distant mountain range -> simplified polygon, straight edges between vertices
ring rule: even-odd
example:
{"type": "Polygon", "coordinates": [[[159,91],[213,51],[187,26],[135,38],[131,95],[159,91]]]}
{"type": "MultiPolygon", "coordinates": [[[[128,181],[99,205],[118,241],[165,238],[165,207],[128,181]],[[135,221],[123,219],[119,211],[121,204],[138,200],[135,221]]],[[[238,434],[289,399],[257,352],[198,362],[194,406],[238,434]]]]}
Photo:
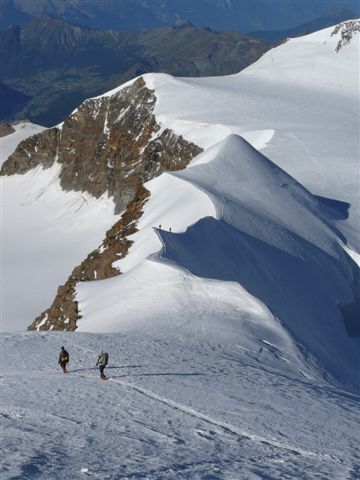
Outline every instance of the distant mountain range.
{"type": "MultiPolygon", "coordinates": [[[[35,18],[23,24],[10,27],[0,33],[0,61],[2,67],[0,73],[0,120],[28,119],[46,126],[51,126],[61,121],[85,98],[96,96],[144,73],[151,72],[162,72],[180,76],[213,76],[237,73],[254,62],[274,44],[288,37],[300,36],[354,17],[354,12],[343,9],[289,29],[272,31],[255,31],[251,34],[246,35],[233,30],[218,32],[208,28],[198,28],[188,22],[176,27],[168,26],[145,31],[129,31],[101,30],[74,24],[49,15],[35,18]]],[[[32,14],[38,13],[48,2],[23,4],[20,0],[16,5],[33,6],[32,14]]],[[[2,0],[0,11],[10,12],[15,3],[9,0],[2,0]]],[[[69,10],[64,9],[63,16],[70,16],[69,10]]],[[[62,4],[68,7],[73,3],[69,1],[62,4]]],[[[88,2],[82,2],[78,5],[87,6],[88,2]]],[[[110,2],[109,9],[116,7],[110,2]]],[[[55,6],[62,3],[54,1],[55,6]]]]}
{"type": "Polygon", "coordinates": [[[59,122],[86,98],[98,95],[145,72],[163,72],[181,76],[209,76],[236,73],[254,62],[271,46],[268,42],[233,31],[219,33],[208,29],[198,29],[190,24],[179,27],[165,27],[146,32],[121,32],[98,30],[71,24],[64,21],[47,16],[34,19],[22,26],[14,26],[0,33],[0,79],[4,84],[26,96],[27,101],[25,105],[15,98],[13,107],[4,112],[0,119],[17,118],[28,118],[36,123],[51,126],[59,122]]]}
{"type": "Polygon", "coordinates": [[[314,0],[310,1],[294,0],[211,0],[194,1],[174,0],[103,0],[99,1],[87,0],[39,0],[35,1],[23,0],[0,0],[0,28],[4,29],[10,25],[22,24],[35,17],[43,15],[49,15],[86,26],[103,29],[113,29],[119,31],[139,29],[146,30],[158,27],[178,25],[191,21],[198,28],[208,27],[218,30],[234,29],[245,32],[257,30],[284,30],[326,15],[332,8],[349,8],[358,16],[360,12],[359,2],[355,0],[314,0]]]}

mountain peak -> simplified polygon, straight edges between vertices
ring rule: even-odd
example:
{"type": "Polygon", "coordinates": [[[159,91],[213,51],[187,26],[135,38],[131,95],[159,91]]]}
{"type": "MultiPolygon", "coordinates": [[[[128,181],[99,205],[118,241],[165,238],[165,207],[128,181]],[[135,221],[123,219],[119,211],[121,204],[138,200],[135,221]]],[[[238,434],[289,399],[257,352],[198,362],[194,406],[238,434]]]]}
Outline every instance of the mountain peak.
{"type": "Polygon", "coordinates": [[[81,25],[50,14],[46,14],[36,17],[35,17],[25,24],[26,25],[32,27],[41,27],[46,28],[49,26],[60,26],[64,28],[69,28],[74,27],[86,30],[91,30],[91,28],[86,26],[81,25]]]}
{"type": "MultiPolygon", "coordinates": [[[[182,299],[191,297],[194,304],[205,295],[205,317],[211,316],[212,304],[207,308],[209,297],[203,287],[210,279],[221,283],[229,298],[229,311],[242,325],[243,316],[234,310],[233,295],[227,288],[235,283],[269,308],[291,334],[321,361],[334,376],[356,377],[357,343],[349,338],[358,336],[359,324],[353,313],[358,306],[355,292],[357,277],[356,266],[342,245],[355,242],[356,208],[348,212],[349,222],[341,222],[337,203],[322,201],[309,191],[355,204],[358,187],[354,173],[355,155],[357,89],[355,85],[355,50],[347,47],[345,56],[334,52],[335,36],[331,42],[331,28],[286,43],[270,51],[246,71],[228,77],[182,78],[161,74],[149,74],[104,95],[87,100],[59,126],[23,142],[4,165],[2,172],[16,183],[24,172],[24,182],[31,183],[32,195],[23,200],[35,208],[48,205],[52,197],[72,200],[72,206],[63,219],[63,208],[59,213],[61,233],[69,223],[68,234],[73,244],[74,222],[79,230],[80,247],[94,223],[98,235],[103,206],[114,199],[119,217],[100,230],[105,236],[92,237],[94,245],[67,267],[70,274],[66,283],[59,288],[51,306],[32,323],[31,329],[121,329],[131,316],[141,317],[133,310],[139,290],[123,295],[123,285],[135,278],[143,297],[154,303],[152,309],[140,304],[149,325],[156,327],[159,307],[162,316],[164,305],[153,301],[153,290],[147,290],[149,284],[167,297],[167,309],[179,328],[185,313],[187,325],[196,332],[198,319],[188,318],[182,299]],[[182,286],[175,298],[167,288],[167,280],[174,274],[182,286]],[[344,182],[339,183],[339,158],[344,182]],[[101,296],[101,321],[96,317],[101,296]],[[334,115],[340,104],[343,108],[341,117],[334,115]],[[87,206],[97,204],[94,217],[87,206]],[[189,295],[194,283],[201,286],[189,295]],[[144,283],[144,271],[152,281],[144,283]],[[86,216],[86,227],[81,225],[86,216]]],[[[67,248],[55,241],[56,256],[68,257],[67,248]]],[[[53,237],[39,228],[39,233],[50,246],[53,237]]],[[[220,316],[217,321],[226,329],[230,326],[220,316]]],[[[54,232],[52,215],[50,231],[54,232]]]]}

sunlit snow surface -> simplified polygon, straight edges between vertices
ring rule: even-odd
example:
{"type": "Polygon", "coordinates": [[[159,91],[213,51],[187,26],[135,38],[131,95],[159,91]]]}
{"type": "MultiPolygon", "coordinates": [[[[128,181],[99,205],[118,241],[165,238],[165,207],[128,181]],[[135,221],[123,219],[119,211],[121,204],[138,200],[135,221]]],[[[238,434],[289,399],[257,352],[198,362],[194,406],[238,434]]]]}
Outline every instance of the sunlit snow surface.
{"type": "MultiPolygon", "coordinates": [[[[163,128],[169,127],[207,149],[182,172],[165,174],[145,184],[151,193],[127,257],[116,263],[124,274],[107,280],[78,284],[77,298],[82,316],[76,333],[2,333],[2,473],[7,480],[96,478],[103,479],[195,479],[208,480],[277,479],[360,479],[359,430],[360,339],[347,336],[347,329],[357,331],[356,309],[342,307],[357,306],[358,257],[358,44],[356,40],[335,54],[336,40],[330,29],[278,46],[241,74],[223,78],[181,79],[165,75],[145,75],[146,84],[155,90],[158,101],[155,114],[163,128]],[[110,352],[109,382],[100,381],[94,365],[101,348],[110,352]],[[61,345],[65,345],[71,354],[70,374],[64,376],[56,364],[61,345]]],[[[80,194],[60,192],[56,167],[6,179],[12,210],[8,214],[13,259],[19,254],[28,279],[18,289],[30,291],[21,308],[29,310],[36,305],[30,293],[40,291],[31,274],[31,262],[42,263],[33,267],[47,281],[57,272],[63,275],[102,238],[106,225],[113,222],[111,199],[99,201],[80,194]]]]}
{"type": "Polygon", "coordinates": [[[24,121],[13,125],[14,132],[4,137],[0,137],[0,166],[14,152],[18,144],[23,140],[29,137],[38,133],[42,132],[46,128],[39,125],[24,121]]]}
{"type": "Polygon", "coordinates": [[[303,37],[292,39],[263,55],[257,62],[238,74],[225,77],[193,78],[177,78],[169,75],[149,74],[144,76],[147,84],[155,90],[158,100],[155,113],[159,122],[181,134],[186,138],[204,147],[208,147],[223,139],[230,133],[240,134],[272,160],[317,195],[344,201],[350,203],[349,219],[341,222],[341,226],[352,246],[360,251],[360,171],[359,167],[360,149],[359,137],[360,121],[359,85],[360,81],[359,58],[360,35],[354,35],[352,41],[338,52],[334,51],[341,35],[332,35],[333,27],[303,37]]]}
{"type": "Polygon", "coordinates": [[[2,330],[18,330],[26,328],[52,301],[60,284],[64,283],[74,267],[83,260],[88,253],[99,245],[104,237],[105,231],[113,225],[117,218],[114,214],[114,205],[112,199],[105,197],[97,199],[86,193],[80,192],[65,192],[61,189],[59,177],[60,166],[56,164],[48,169],[36,168],[23,175],[15,175],[1,178],[1,237],[2,243],[1,254],[2,276],[3,282],[2,289],[1,326],[2,330]]]}
{"type": "MultiPolygon", "coordinates": [[[[304,37],[291,40],[265,54],[260,60],[236,76],[188,79],[159,74],[144,75],[148,87],[154,88],[157,99],[155,115],[163,128],[171,128],[203,147],[210,147],[233,133],[239,134],[294,177],[314,194],[344,202],[338,214],[337,227],[346,238],[350,250],[360,252],[359,195],[359,100],[358,96],[359,74],[359,36],[335,53],[339,35],[331,36],[332,28],[304,37]]],[[[32,171],[28,177],[2,177],[2,205],[5,255],[4,282],[12,290],[17,281],[17,291],[28,292],[20,305],[11,294],[3,307],[3,329],[25,328],[37,314],[50,305],[59,284],[65,281],[71,271],[104,237],[104,230],[114,223],[110,200],[98,207],[102,212],[99,217],[91,197],[78,194],[63,194],[57,189],[57,199],[51,194],[46,204],[53,176],[39,173],[32,179],[32,171]],[[34,250],[41,254],[36,245],[46,245],[53,252],[44,259],[34,261],[34,250]],[[36,194],[30,207],[26,199],[29,183],[32,191],[46,192],[39,197],[43,205],[39,207],[36,194]],[[44,212],[47,219],[54,212],[54,222],[37,227],[44,212]],[[88,211],[94,212],[92,220],[85,225],[83,216],[89,218],[88,211]],[[66,224],[68,219],[71,226],[76,222],[77,226],[73,233],[66,224]],[[29,239],[27,224],[34,225],[29,239]],[[59,222],[58,211],[64,212],[64,218],[59,222]],[[15,261],[14,249],[22,261],[15,261]],[[71,208],[74,203],[82,208],[71,208]]],[[[182,231],[204,215],[204,210],[211,212],[200,192],[197,196],[202,198],[200,202],[192,195],[189,218],[178,216],[178,208],[168,212],[162,223],[163,229],[173,228],[182,231]]],[[[15,139],[21,140],[20,131],[1,139],[1,153],[3,162],[15,147],[15,139]]],[[[160,242],[151,237],[151,246],[142,234],[141,239],[134,247],[143,256],[160,242]]],[[[154,192],[155,198],[150,199],[151,204],[159,203],[164,194],[154,192]]],[[[149,216],[141,221],[141,225],[156,226],[149,216]]],[[[178,198],[179,193],[173,194],[176,180],[172,180],[171,197],[178,198]]],[[[36,133],[38,126],[31,126],[28,135],[36,133]]],[[[122,86],[105,95],[116,93],[122,86]]],[[[161,182],[167,183],[166,176],[161,182]]]]}
{"type": "Polygon", "coordinates": [[[1,336],[1,348],[6,361],[2,370],[1,441],[2,479],[62,480],[88,478],[81,471],[98,480],[157,479],[221,480],[226,479],[358,479],[360,474],[359,439],[359,413],[360,397],[315,381],[292,369],[280,358],[277,349],[264,341],[261,348],[251,352],[240,342],[222,342],[202,336],[174,335],[157,332],[156,336],[133,334],[89,334],[81,333],[59,334],[50,333],[5,334],[1,336]],[[107,374],[112,378],[106,382],[100,380],[95,364],[98,353],[103,348],[111,353],[107,374]],[[65,376],[57,366],[57,356],[61,345],[65,345],[71,356],[70,373],[65,376]]]}
{"type": "MultiPolygon", "coordinates": [[[[359,299],[358,294],[359,270],[355,259],[359,235],[357,206],[359,201],[358,134],[358,36],[336,54],[337,36],[331,36],[331,28],[303,38],[291,40],[268,53],[255,64],[239,74],[221,78],[185,79],[151,74],[145,76],[146,84],[155,90],[158,99],[155,112],[158,121],[203,146],[206,150],[182,172],[165,175],[146,184],[151,194],[128,255],[116,264],[124,274],[120,277],[94,284],[84,283],[77,287],[77,297],[83,315],[78,328],[83,331],[121,331],[130,324],[153,325],[169,313],[169,324],[177,327],[187,306],[187,321],[196,331],[199,327],[197,305],[211,319],[212,307],[206,308],[201,283],[211,279],[217,282],[237,282],[255,299],[268,306],[271,314],[280,319],[285,330],[310,353],[317,357],[323,369],[345,384],[360,385],[359,299]],[[263,152],[267,158],[249,145],[246,139],[263,152]],[[170,262],[173,270],[166,269],[166,262],[170,262]],[[154,266],[154,262],[161,262],[163,267],[154,266]],[[193,284],[193,275],[197,280],[197,288],[193,284]]],[[[247,335],[243,329],[238,329],[238,335],[247,335]]],[[[232,318],[232,305],[227,305],[232,318]]],[[[220,328],[228,329],[220,320],[220,328]]]]}

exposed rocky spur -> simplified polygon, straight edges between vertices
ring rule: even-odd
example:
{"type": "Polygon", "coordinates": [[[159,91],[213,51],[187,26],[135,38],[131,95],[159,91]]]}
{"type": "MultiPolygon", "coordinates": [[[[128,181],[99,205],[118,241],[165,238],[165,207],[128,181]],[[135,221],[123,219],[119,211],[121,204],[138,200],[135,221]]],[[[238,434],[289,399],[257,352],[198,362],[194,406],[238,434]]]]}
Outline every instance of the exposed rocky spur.
{"type": "Polygon", "coordinates": [[[121,258],[125,257],[132,243],[127,237],[133,234],[137,231],[136,225],[137,221],[143,213],[142,208],[144,204],[149,196],[149,192],[140,183],[134,198],[129,204],[127,209],[118,222],[113,225],[113,227],[106,232],[106,236],[100,247],[91,252],[83,262],[73,270],[66,283],[58,288],[57,294],[52,304],[48,309],[41,313],[28,328],[30,330],[46,330],[50,329],[61,330],[75,330],[77,322],[81,317],[76,299],[76,284],[81,281],[99,280],[112,277],[120,274],[119,269],[113,267],[113,262],[121,258]]]}
{"type": "Polygon", "coordinates": [[[61,126],[50,129],[29,138],[20,143],[16,150],[4,164],[1,171],[1,175],[22,174],[39,165],[45,168],[51,167],[56,160],[61,165],[60,180],[63,190],[86,191],[98,198],[107,192],[114,200],[116,213],[122,212],[134,197],[139,183],[150,179],[166,170],[176,170],[184,168],[194,156],[202,150],[197,146],[176,135],[169,129],[161,130],[153,114],[157,96],[147,87],[141,76],[129,86],[123,88],[112,95],[87,100],[65,120],[61,126]]]}
{"type": "Polygon", "coordinates": [[[0,138],[8,135],[14,132],[15,130],[11,125],[11,124],[0,122],[0,138]]]}
{"type": "Polygon", "coordinates": [[[55,162],[60,165],[59,181],[63,190],[88,192],[98,198],[107,193],[114,201],[115,214],[123,213],[121,218],[106,234],[105,239],[100,247],[91,252],[81,264],[75,268],[64,285],[60,286],[52,306],[41,314],[31,325],[30,329],[49,329],[74,330],[80,317],[75,296],[75,286],[77,282],[107,278],[121,273],[111,265],[117,259],[125,256],[131,242],[126,238],[136,231],[136,223],[142,212],[142,207],[149,194],[142,184],[168,170],[179,170],[185,168],[194,156],[201,152],[201,148],[187,141],[169,129],[161,129],[153,113],[156,102],[155,92],[147,87],[141,76],[129,85],[119,89],[107,95],[87,100],[65,120],[63,124],[28,138],[20,143],[15,151],[2,166],[1,175],[23,174],[32,169],[39,166],[45,169],[53,166],[55,162]]]}

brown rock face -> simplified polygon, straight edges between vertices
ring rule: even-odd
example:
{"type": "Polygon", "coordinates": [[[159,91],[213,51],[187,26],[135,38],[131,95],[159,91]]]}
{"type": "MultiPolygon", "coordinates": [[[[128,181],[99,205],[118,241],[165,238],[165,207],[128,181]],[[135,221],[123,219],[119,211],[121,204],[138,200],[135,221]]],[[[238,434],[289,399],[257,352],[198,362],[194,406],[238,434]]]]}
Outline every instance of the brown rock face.
{"type": "Polygon", "coordinates": [[[153,114],[156,98],[154,92],[147,87],[141,76],[134,83],[111,96],[86,100],[78,109],[65,120],[61,130],[57,128],[47,130],[20,143],[16,150],[3,165],[1,175],[8,175],[25,172],[39,165],[48,168],[52,166],[55,160],[62,165],[60,176],[61,187],[65,190],[86,191],[98,198],[107,192],[114,200],[116,213],[122,212],[134,197],[138,184],[154,177],[166,170],[176,170],[184,168],[194,156],[201,152],[200,148],[167,130],[156,136],[160,129],[153,114]]]}
{"type": "Polygon", "coordinates": [[[23,174],[41,164],[45,168],[50,168],[55,161],[58,148],[59,131],[57,128],[53,128],[28,138],[20,142],[14,153],[3,164],[0,174],[2,175],[23,174]]]}
{"type": "Polygon", "coordinates": [[[3,137],[4,137],[14,132],[15,132],[15,130],[10,124],[6,123],[0,122],[0,138],[3,137]]]}
{"type": "Polygon", "coordinates": [[[75,330],[77,320],[81,317],[76,299],[76,284],[80,281],[88,281],[107,278],[120,274],[119,270],[113,267],[113,262],[126,255],[132,242],[126,238],[136,232],[136,224],[142,213],[142,208],[149,194],[142,184],[168,170],[179,170],[185,168],[194,156],[202,152],[199,147],[185,140],[168,129],[162,131],[153,114],[156,101],[155,92],[147,88],[143,79],[139,78],[129,86],[122,89],[114,95],[86,100],[78,109],[65,120],[61,128],[53,128],[31,137],[20,143],[16,150],[3,165],[1,175],[21,174],[40,165],[44,168],[50,168],[56,160],[61,166],[60,181],[63,190],[86,191],[98,198],[107,193],[114,199],[115,213],[123,212],[119,221],[108,231],[101,246],[89,254],[85,260],[73,270],[66,283],[59,287],[53,304],[30,324],[29,329],[75,330]]]}

